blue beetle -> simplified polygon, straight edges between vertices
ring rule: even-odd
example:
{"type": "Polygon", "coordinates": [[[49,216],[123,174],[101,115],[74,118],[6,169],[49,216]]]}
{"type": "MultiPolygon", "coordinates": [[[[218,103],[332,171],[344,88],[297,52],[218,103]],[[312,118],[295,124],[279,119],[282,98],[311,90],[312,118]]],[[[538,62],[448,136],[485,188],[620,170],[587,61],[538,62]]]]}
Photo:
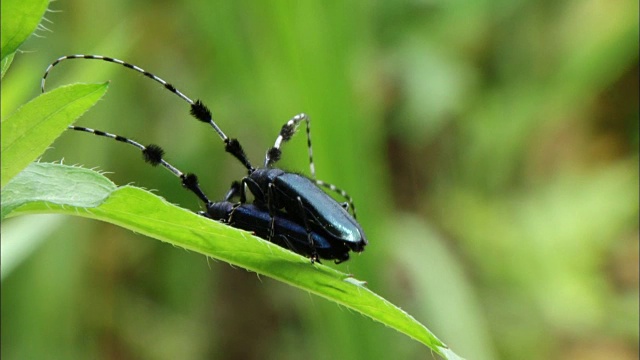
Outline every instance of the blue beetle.
{"type": "MultiPolygon", "coordinates": [[[[345,192],[332,185],[315,179],[315,172],[312,154],[310,131],[310,121],[306,114],[296,115],[283,125],[273,147],[267,151],[263,168],[253,167],[237,139],[230,139],[213,120],[212,112],[199,100],[194,101],[163,79],[135,65],[114,58],[98,55],[70,55],[61,57],[49,65],[42,78],[41,87],[44,92],[46,78],[53,67],[66,60],[79,59],[97,60],[115,63],[140,73],[157,82],[189,104],[191,115],[200,121],[209,124],[223,141],[226,150],[242,163],[249,173],[239,182],[235,182],[222,203],[211,202],[199,187],[195,175],[183,173],[162,159],[163,150],[155,145],[146,147],[132,140],[98,130],[69,125],[69,129],[88,132],[101,136],[109,137],[135,146],[142,150],[146,160],[153,165],[161,164],[181,179],[183,185],[198,196],[206,204],[207,208],[216,210],[208,216],[219,220],[229,220],[233,215],[211,206],[217,204],[228,211],[226,202],[237,196],[240,198],[240,206],[236,207],[237,217],[242,220],[239,224],[269,240],[279,236],[279,230],[287,233],[284,238],[301,240],[300,228],[304,229],[307,236],[309,255],[315,262],[326,244],[323,239],[330,239],[330,248],[342,248],[337,244],[356,252],[363,251],[368,242],[362,228],[356,220],[355,209],[351,197],[345,192]],[[290,140],[303,120],[306,124],[306,128],[311,177],[274,168],[274,164],[280,159],[282,144],[290,140]],[[342,205],[322,190],[321,185],[343,196],[348,201],[342,205]],[[254,197],[253,206],[247,206],[245,186],[254,197]],[[264,216],[269,216],[270,226],[265,227],[264,216]]],[[[342,254],[337,260],[346,260],[342,254]]]]}

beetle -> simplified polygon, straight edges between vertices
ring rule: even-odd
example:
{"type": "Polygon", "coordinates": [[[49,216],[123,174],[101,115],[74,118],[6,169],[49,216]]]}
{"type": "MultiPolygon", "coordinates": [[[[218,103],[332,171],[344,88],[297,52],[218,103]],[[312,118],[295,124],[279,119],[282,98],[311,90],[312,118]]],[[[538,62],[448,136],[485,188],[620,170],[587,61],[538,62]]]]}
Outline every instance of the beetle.
{"type": "Polygon", "coordinates": [[[241,203],[233,203],[229,201],[236,196],[240,183],[235,181],[222,202],[213,202],[205,195],[200,186],[196,174],[184,173],[164,159],[164,151],[161,147],[152,144],[145,146],[136,141],[129,138],[90,128],[71,125],[70,130],[81,131],[108,138],[131,145],[141,150],[145,161],[153,166],[163,166],[176,176],[181,179],[182,185],[204,202],[206,210],[198,213],[213,220],[222,222],[230,226],[252,232],[257,236],[268,240],[280,246],[291,250],[301,255],[309,257],[318,262],[322,259],[331,260],[340,263],[349,259],[349,251],[353,250],[343,241],[333,236],[323,228],[314,225],[310,228],[303,226],[288,214],[277,210],[273,213],[255,204],[241,203]],[[308,241],[310,235],[312,242],[308,241]]]}
{"type": "MultiPolygon", "coordinates": [[[[242,178],[240,182],[234,182],[225,198],[225,202],[237,197],[240,205],[239,216],[244,219],[255,218],[252,230],[269,240],[279,235],[278,230],[289,231],[288,236],[299,240],[298,227],[294,232],[292,222],[305,229],[310,256],[312,263],[322,257],[315,243],[318,236],[330,238],[333,246],[338,243],[355,252],[361,252],[368,243],[362,228],[356,219],[356,213],[352,198],[344,191],[332,185],[316,179],[312,153],[309,118],[305,113],[296,115],[283,125],[273,146],[267,150],[264,163],[261,168],[255,168],[250,162],[238,140],[227,136],[213,120],[212,112],[201,100],[194,101],[165,80],[137,66],[121,60],[100,55],[67,55],[59,58],[47,67],[41,81],[41,91],[45,92],[45,82],[52,68],[66,60],[78,59],[99,60],[117,64],[140,73],[157,82],[190,105],[190,114],[199,121],[209,124],[224,142],[225,150],[237,159],[247,169],[247,175],[242,178]],[[306,131],[311,177],[292,172],[287,172],[274,166],[281,156],[281,146],[292,138],[303,120],[306,124],[306,131]],[[344,204],[339,203],[332,197],[320,188],[321,186],[339,194],[347,200],[344,204]],[[247,203],[246,188],[253,196],[253,207],[242,207],[247,203]],[[269,218],[268,234],[264,233],[263,218],[266,214],[269,218]],[[281,217],[286,226],[278,222],[281,217]]],[[[208,214],[211,202],[200,188],[195,175],[183,173],[162,159],[163,153],[162,149],[155,145],[146,147],[130,139],[98,130],[75,126],[69,126],[70,130],[90,132],[96,135],[109,137],[135,146],[142,150],[146,160],[153,165],[161,164],[181,179],[183,186],[193,192],[206,204],[208,217],[223,220],[230,218],[232,213],[224,215],[216,209],[214,214],[208,214]]]]}

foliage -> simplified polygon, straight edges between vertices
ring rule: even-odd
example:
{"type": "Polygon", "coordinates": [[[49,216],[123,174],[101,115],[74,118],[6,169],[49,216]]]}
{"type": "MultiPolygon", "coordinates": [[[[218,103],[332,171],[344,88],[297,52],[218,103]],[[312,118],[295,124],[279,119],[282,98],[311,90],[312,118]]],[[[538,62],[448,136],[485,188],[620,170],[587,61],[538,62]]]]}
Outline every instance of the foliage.
{"type": "MultiPolygon", "coordinates": [[[[2,218],[24,214],[38,214],[57,213],[86,217],[109,222],[142,234],[254,271],[316,294],[362,313],[404,333],[423,343],[442,356],[453,359],[458,357],[415,319],[366,288],[365,283],[345,274],[318,264],[312,266],[307,259],[238,230],[210,220],[170,204],[147,191],[129,186],[119,188],[95,171],[58,164],[31,163],[73,122],[104,95],[108,84],[85,85],[77,84],[59,88],[39,96],[22,107],[2,121],[2,218]]],[[[7,21],[6,36],[16,39],[25,26],[11,26],[12,21],[7,21]]],[[[7,52],[6,60],[3,56],[3,75],[13,59],[14,52],[7,52]]],[[[21,18],[10,7],[7,18],[17,20],[21,18]]],[[[6,46],[13,50],[14,43],[9,41],[6,46]]]]}
{"type": "MultiPolygon", "coordinates": [[[[41,72],[58,56],[75,53],[98,53],[126,59],[163,77],[191,97],[206,101],[224,132],[241,140],[253,162],[259,162],[286,120],[303,111],[311,116],[317,176],[348,191],[356,202],[359,219],[371,243],[363,254],[335,267],[360,279],[423,322],[459,355],[474,359],[637,358],[638,328],[638,3],[633,1],[481,2],[350,1],[346,2],[205,2],[189,0],[182,2],[54,2],[50,7],[62,13],[47,13],[53,32],[25,41],[3,80],[2,118],[37,95],[41,72]]],[[[420,343],[325,301],[267,278],[237,270],[192,252],[182,251],[109,224],[69,217],[40,219],[22,216],[3,221],[2,343],[3,358],[45,358],[54,353],[66,358],[300,358],[431,358],[431,351],[420,343]],[[5,244],[13,228],[21,234],[41,234],[29,257],[6,277],[4,270],[5,244]]],[[[172,164],[198,175],[210,198],[220,198],[244,170],[224,153],[216,135],[188,116],[188,107],[155,84],[112,65],[86,61],[61,64],[50,76],[51,88],[79,81],[101,83],[110,79],[109,93],[80,121],[83,125],[162,145],[172,164]]],[[[110,181],[156,189],[168,201],[198,211],[198,203],[170,174],[144,165],[135,151],[112,141],[81,134],[62,134],[40,160],[106,169],[110,181]]],[[[282,166],[299,172],[308,167],[303,137],[296,137],[284,150],[282,166]]]]}

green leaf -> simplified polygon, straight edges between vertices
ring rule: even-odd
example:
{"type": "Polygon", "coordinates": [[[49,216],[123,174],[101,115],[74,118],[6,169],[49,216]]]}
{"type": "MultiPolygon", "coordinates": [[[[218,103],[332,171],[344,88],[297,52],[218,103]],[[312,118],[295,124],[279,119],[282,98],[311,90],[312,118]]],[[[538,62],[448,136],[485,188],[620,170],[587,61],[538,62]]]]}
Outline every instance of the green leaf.
{"type": "Polygon", "coordinates": [[[49,3],[49,0],[2,0],[1,5],[2,18],[1,27],[1,60],[7,56],[14,53],[18,48],[33,32],[36,28],[45,12],[49,3]]]}
{"type": "Polygon", "coordinates": [[[3,78],[6,72],[10,66],[13,60],[15,53],[12,53],[6,57],[2,58],[1,63],[1,74],[0,78],[3,78]]]}
{"type": "Polygon", "coordinates": [[[116,185],[108,179],[98,173],[78,167],[51,164],[31,163],[28,167],[18,174],[2,191],[2,220],[9,213],[19,206],[33,202],[41,202],[63,206],[71,206],[77,208],[90,208],[98,206],[108,198],[111,193],[117,189],[116,185]]]}
{"type": "Polygon", "coordinates": [[[1,186],[4,187],[6,183],[45,151],[48,146],[74,121],[100,99],[107,89],[107,83],[102,84],[77,84],[62,87],[41,95],[21,107],[7,118],[2,120],[1,129],[1,186]]]}
{"type": "Polygon", "coordinates": [[[168,243],[206,255],[278,280],[320,296],[358,312],[397,330],[423,343],[442,356],[448,359],[458,359],[456,355],[452,352],[425,327],[408,314],[368,289],[365,282],[321,264],[311,264],[308,259],[245,232],[205,218],[185,209],[180,208],[151,193],[132,186],[116,187],[107,179],[92,170],[56,164],[33,163],[10,182],[2,192],[2,214],[13,216],[32,213],[59,213],[95,219],[111,223],[168,243]]]}

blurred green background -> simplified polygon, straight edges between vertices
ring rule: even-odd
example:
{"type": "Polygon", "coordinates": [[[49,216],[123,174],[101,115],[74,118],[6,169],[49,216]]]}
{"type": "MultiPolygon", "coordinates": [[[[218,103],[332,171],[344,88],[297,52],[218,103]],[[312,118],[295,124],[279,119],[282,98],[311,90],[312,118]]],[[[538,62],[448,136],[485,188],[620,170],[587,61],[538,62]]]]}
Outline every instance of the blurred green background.
{"type": "MultiPolygon", "coordinates": [[[[80,53],[104,54],[130,61],[164,78],[191,97],[204,100],[227,135],[240,138],[254,163],[260,163],[283,123],[298,112],[310,113],[317,177],[350,191],[370,243],[365,252],[336,267],[368,282],[368,286],[417,318],[460,355],[470,359],[638,359],[638,148],[639,144],[638,69],[638,1],[273,1],[53,1],[44,30],[25,44],[2,83],[2,117],[39,93],[39,80],[46,66],[61,55],[80,53]]],[[[2,303],[1,354],[3,359],[417,359],[435,357],[426,347],[390,329],[329,302],[274,281],[109,225],[80,218],[40,216],[12,219],[2,224],[2,303]]],[[[189,117],[188,106],[153,82],[111,63],[77,60],[63,63],[50,74],[49,88],[74,82],[112,82],[108,94],[77,123],[164,146],[169,161],[184,171],[197,173],[210,198],[222,198],[231,182],[245,172],[227,153],[212,130],[189,117]]],[[[104,170],[114,182],[152,189],[170,201],[197,212],[201,204],[168,172],[145,165],[137,151],[112,141],[69,132],[57,140],[42,159],[104,170]]],[[[303,132],[284,148],[282,168],[309,173],[303,132]]]]}

